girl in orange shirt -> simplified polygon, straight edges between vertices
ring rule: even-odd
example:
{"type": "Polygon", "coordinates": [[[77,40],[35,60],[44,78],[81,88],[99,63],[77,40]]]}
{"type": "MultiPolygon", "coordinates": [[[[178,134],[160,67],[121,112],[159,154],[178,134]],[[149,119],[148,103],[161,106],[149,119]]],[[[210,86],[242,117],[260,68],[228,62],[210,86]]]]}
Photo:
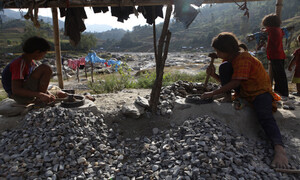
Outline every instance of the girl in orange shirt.
{"type": "Polygon", "coordinates": [[[239,87],[238,96],[244,98],[252,104],[257,116],[259,122],[274,146],[275,155],[271,165],[274,167],[283,168],[288,168],[288,160],[286,156],[280,131],[274,118],[272,110],[272,104],[273,100],[276,96],[272,91],[270,79],[261,62],[247,52],[242,50],[247,50],[246,45],[240,43],[233,33],[223,32],[214,38],[212,42],[212,47],[216,50],[217,56],[227,62],[225,68],[220,66],[219,71],[220,69],[219,75],[215,74],[215,67],[208,67],[207,73],[217,80],[221,81],[222,87],[213,91],[204,93],[201,98],[210,98],[215,95],[228,92],[239,87]],[[227,69],[231,67],[232,71],[227,69]],[[232,78],[228,78],[229,75],[232,78]]]}

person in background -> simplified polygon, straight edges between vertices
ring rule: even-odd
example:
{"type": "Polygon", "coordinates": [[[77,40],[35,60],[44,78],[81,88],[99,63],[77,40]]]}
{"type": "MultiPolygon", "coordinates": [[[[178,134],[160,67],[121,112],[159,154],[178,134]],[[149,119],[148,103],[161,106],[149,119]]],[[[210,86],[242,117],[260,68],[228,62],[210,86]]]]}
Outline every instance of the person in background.
{"type": "Polygon", "coordinates": [[[273,111],[274,99],[279,98],[272,90],[270,79],[262,64],[259,60],[248,53],[246,45],[238,43],[239,41],[234,34],[227,32],[222,32],[212,40],[212,46],[215,50],[218,57],[229,63],[226,66],[227,70],[223,69],[221,75],[225,72],[230,73],[224,76],[218,75],[215,72],[215,67],[208,67],[207,73],[223,83],[221,87],[213,91],[202,94],[201,98],[210,98],[216,95],[228,92],[234,89],[239,88],[235,95],[241,98],[246,99],[253,107],[259,122],[266,134],[272,142],[275,153],[271,166],[279,168],[288,168],[288,161],[284,147],[281,134],[273,115],[273,111]],[[229,75],[232,78],[228,78],[229,75]]]}
{"type": "MultiPolygon", "coordinates": [[[[53,102],[56,97],[47,91],[50,80],[52,76],[52,70],[50,66],[46,64],[42,64],[36,67],[35,61],[39,61],[43,59],[46,54],[50,49],[50,45],[45,39],[40,37],[35,36],[29,38],[24,42],[23,47],[23,54],[19,57],[10,62],[5,68],[2,73],[2,82],[4,90],[7,92],[9,98],[14,99],[17,103],[22,104],[36,103],[37,104],[47,104],[53,102]]],[[[67,94],[60,92],[60,97],[66,97],[67,94]]]]}
{"type": "MultiPolygon", "coordinates": [[[[293,66],[295,66],[295,70],[294,75],[292,81],[292,83],[296,83],[296,86],[297,92],[293,93],[293,95],[300,96],[300,48],[299,48],[293,53],[293,57],[291,61],[290,62],[288,69],[290,71],[292,71],[293,66]]],[[[297,41],[299,45],[300,43],[300,34],[297,38],[297,41]]]]}
{"type": "Polygon", "coordinates": [[[284,66],[284,61],[286,57],[283,49],[283,45],[282,41],[284,34],[283,30],[280,28],[281,22],[280,17],[275,14],[269,14],[262,19],[262,26],[265,26],[260,30],[267,33],[268,34],[267,49],[267,57],[270,61],[273,75],[275,83],[274,87],[274,91],[285,97],[285,99],[287,98],[289,94],[288,85],[286,74],[284,66]]]}

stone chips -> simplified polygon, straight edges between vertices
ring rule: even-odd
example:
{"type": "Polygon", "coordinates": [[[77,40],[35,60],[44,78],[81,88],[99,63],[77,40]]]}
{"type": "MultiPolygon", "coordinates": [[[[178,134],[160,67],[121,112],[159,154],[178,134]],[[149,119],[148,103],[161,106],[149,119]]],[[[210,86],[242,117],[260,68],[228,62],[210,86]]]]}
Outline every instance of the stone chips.
{"type": "MultiPolygon", "coordinates": [[[[5,131],[0,134],[0,179],[99,179],[168,179],[240,179],[297,179],[297,176],[278,173],[269,167],[272,157],[272,148],[266,140],[257,142],[247,139],[233,132],[230,128],[207,116],[187,120],[180,126],[171,125],[170,129],[162,130],[158,128],[153,128],[153,135],[149,137],[123,138],[118,132],[117,124],[115,124],[116,130],[107,127],[102,118],[86,111],[76,111],[59,107],[53,107],[40,111],[32,111],[23,119],[24,123],[21,129],[5,131]]],[[[299,164],[292,167],[299,168],[299,164]]]]}

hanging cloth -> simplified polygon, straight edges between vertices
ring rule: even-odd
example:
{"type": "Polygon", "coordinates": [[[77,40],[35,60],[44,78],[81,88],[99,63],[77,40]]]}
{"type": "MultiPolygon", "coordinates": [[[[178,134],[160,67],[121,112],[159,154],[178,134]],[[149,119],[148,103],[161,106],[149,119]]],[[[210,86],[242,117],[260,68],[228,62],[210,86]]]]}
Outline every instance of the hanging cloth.
{"type": "Polygon", "coordinates": [[[154,6],[155,14],[154,12],[155,16],[153,18],[153,12],[152,14],[153,8],[153,6],[139,6],[138,8],[138,12],[141,12],[146,20],[147,23],[151,25],[153,24],[153,20],[154,20],[158,17],[164,18],[163,17],[163,10],[162,12],[163,6],[154,6]]]}
{"type": "Polygon", "coordinates": [[[86,28],[83,19],[87,19],[87,16],[85,12],[84,8],[67,8],[65,14],[66,15],[65,22],[65,30],[64,34],[67,36],[69,36],[70,42],[71,45],[76,46],[77,46],[80,41],[81,37],[81,32],[83,32],[86,28]]]}

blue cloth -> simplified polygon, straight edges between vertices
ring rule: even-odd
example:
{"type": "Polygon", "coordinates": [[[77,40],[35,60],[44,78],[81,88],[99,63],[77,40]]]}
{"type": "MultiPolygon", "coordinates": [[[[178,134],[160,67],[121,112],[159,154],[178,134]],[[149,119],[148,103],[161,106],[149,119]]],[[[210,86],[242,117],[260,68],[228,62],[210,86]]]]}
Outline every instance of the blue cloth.
{"type": "Polygon", "coordinates": [[[115,71],[118,71],[119,65],[120,67],[122,62],[121,61],[109,60],[108,61],[108,65],[112,65],[115,66],[115,71]]]}
{"type": "Polygon", "coordinates": [[[99,63],[103,63],[103,65],[106,61],[107,60],[98,57],[95,52],[91,53],[87,53],[89,54],[85,57],[86,62],[99,63]]]}
{"type": "Polygon", "coordinates": [[[289,32],[287,28],[283,27],[282,29],[284,33],[284,36],[287,40],[289,37],[289,32]]]}
{"type": "Polygon", "coordinates": [[[95,52],[91,52],[93,53],[88,53],[88,54],[85,58],[86,62],[98,63],[102,63],[103,64],[107,62],[107,64],[108,66],[113,65],[115,67],[115,71],[118,71],[118,68],[121,66],[122,62],[120,61],[116,61],[111,59],[107,61],[105,59],[99,58],[95,52]]]}

